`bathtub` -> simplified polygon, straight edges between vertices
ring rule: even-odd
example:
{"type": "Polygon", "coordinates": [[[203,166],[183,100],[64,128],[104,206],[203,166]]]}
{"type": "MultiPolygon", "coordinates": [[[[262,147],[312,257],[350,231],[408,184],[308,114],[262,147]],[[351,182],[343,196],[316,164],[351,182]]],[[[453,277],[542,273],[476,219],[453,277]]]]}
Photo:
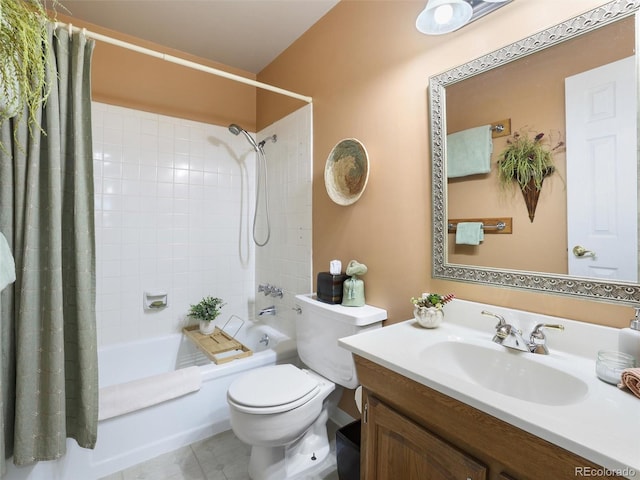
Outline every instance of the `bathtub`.
{"type": "Polygon", "coordinates": [[[101,421],[98,426],[98,441],[94,450],[81,449],[69,439],[67,455],[55,462],[41,462],[27,473],[21,467],[9,478],[41,478],[51,480],[97,479],[202,439],[230,429],[226,392],[231,382],[246,370],[277,363],[297,363],[297,353],[294,339],[267,325],[256,323],[242,327],[236,338],[254,351],[251,356],[216,365],[203,354],[182,333],[107,347],[99,349],[99,376],[100,388],[141,379],[166,372],[195,365],[199,367],[202,382],[200,390],[150,407],[101,421]],[[269,339],[268,345],[259,342],[266,333],[269,339]]]}

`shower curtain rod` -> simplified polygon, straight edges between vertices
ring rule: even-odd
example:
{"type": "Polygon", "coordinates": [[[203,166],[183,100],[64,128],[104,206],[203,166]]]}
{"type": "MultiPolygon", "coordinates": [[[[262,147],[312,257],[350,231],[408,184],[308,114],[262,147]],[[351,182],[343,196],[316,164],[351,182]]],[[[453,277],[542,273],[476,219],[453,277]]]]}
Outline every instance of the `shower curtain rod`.
{"type": "Polygon", "coordinates": [[[300,100],[308,103],[312,103],[312,97],[306,96],[264,83],[253,80],[221,70],[207,66],[191,61],[143,47],[94,32],[89,31],[85,28],[76,27],[69,23],[55,22],[56,25],[68,28],[70,31],[80,31],[90,38],[117,46],[179,65],[229,79],[235,81],[266,90],[300,100]]]}

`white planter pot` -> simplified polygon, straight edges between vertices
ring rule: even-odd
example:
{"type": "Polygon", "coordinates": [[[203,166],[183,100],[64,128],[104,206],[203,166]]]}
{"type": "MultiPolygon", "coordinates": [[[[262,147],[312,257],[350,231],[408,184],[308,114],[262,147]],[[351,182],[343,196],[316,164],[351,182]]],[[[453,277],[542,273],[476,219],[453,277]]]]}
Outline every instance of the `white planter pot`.
{"type": "Polygon", "coordinates": [[[208,321],[200,320],[199,323],[199,330],[201,334],[205,335],[209,335],[213,333],[215,329],[215,323],[212,321],[208,321]]]}
{"type": "Polygon", "coordinates": [[[425,328],[437,328],[441,323],[443,319],[443,313],[442,309],[438,309],[434,307],[420,307],[416,306],[414,309],[414,318],[418,321],[419,325],[425,328]]]}

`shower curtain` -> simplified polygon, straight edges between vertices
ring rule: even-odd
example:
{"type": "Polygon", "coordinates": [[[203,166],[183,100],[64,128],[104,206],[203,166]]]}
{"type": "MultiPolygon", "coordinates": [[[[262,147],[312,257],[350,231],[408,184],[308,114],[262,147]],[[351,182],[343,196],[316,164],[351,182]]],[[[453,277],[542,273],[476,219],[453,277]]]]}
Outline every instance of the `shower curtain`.
{"type": "Polygon", "coordinates": [[[19,120],[6,121],[0,128],[1,139],[4,148],[0,148],[0,230],[9,242],[16,263],[16,282],[2,291],[0,298],[1,381],[0,388],[2,407],[0,442],[5,451],[0,457],[0,469],[6,470],[5,459],[12,455],[15,465],[24,465],[43,460],[57,459],[66,452],[66,438],[74,438],[81,447],[93,448],[96,441],[98,405],[97,356],[95,310],[95,233],[93,213],[93,167],[91,129],[90,68],[94,42],[77,33],[70,36],[66,29],[49,27],[51,59],[47,74],[52,89],[48,100],[38,113],[38,121],[44,132],[34,125],[29,129],[26,112],[19,120]]]}

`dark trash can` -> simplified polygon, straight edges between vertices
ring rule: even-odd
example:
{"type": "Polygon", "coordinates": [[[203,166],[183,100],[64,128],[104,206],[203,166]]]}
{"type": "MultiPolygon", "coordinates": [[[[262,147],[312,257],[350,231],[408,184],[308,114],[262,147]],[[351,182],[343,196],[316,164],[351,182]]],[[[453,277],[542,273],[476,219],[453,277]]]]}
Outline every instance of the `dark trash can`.
{"type": "Polygon", "coordinates": [[[360,480],[360,458],[361,436],[361,420],[357,420],[337,430],[336,435],[336,453],[337,471],[339,480],[360,480]]]}

